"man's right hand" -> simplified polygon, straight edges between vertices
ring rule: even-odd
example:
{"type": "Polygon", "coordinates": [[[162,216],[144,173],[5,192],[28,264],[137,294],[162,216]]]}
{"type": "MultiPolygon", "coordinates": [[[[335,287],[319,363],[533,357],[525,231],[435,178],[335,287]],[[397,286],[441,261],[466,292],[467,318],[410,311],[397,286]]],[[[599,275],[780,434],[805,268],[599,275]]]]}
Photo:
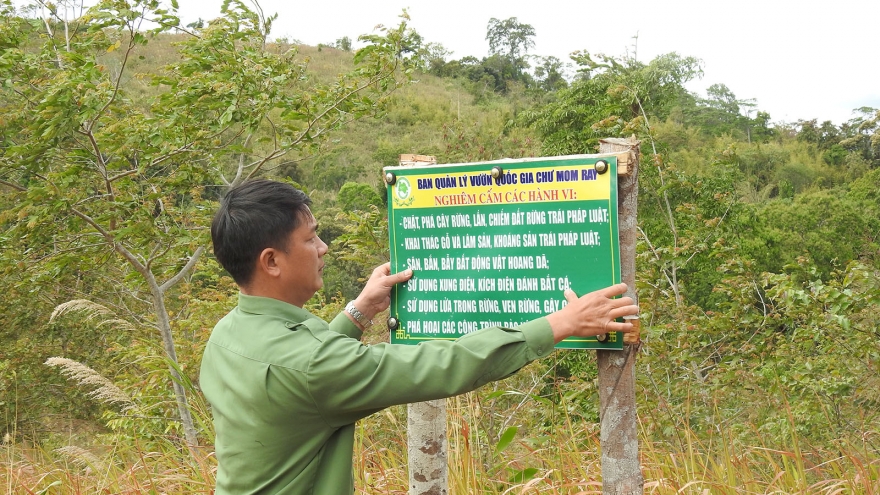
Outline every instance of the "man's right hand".
{"type": "Polygon", "coordinates": [[[405,282],[412,278],[413,271],[409,269],[391,275],[390,268],[390,263],[386,263],[375,268],[367,282],[365,287],[361,293],[353,302],[356,308],[370,320],[378,313],[388,308],[390,304],[390,296],[391,290],[396,284],[405,282]]]}
{"type": "Polygon", "coordinates": [[[572,290],[567,289],[564,294],[568,304],[560,310],[547,316],[554,334],[554,342],[558,343],[568,337],[588,337],[616,331],[627,333],[633,331],[634,327],[631,323],[625,322],[621,323],[614,320],[625,316],[638,315],[639,308],[629,296],[616,299],[612,297],[624,294],[628,287],[622,283],[589,293],[579,298],[572,290]]]}

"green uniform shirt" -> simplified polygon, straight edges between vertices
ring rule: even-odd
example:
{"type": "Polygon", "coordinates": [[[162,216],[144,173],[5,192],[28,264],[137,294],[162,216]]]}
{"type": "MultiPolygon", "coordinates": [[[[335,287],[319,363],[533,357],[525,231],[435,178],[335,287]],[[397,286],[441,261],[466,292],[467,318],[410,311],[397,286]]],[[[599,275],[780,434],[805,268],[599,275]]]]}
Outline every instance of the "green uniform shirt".
{"type": "Polygon", "coordinates": [[[469,334],[455,341],[426,341],[416,346],[384,344],[366,346],[359,341],[362,332],[342,313],[329,324],[303,309],[278,300],[240,294],[239,305],[216,325],[208,342],[201,365],[200,386],[212,407],[216,434],[216,455],[219,463],[216,494],[352,495],[353,491],[352,462],[355,421],[388,406],[444,398],[470,391],[484,384],[508,376],[532,360],[549,354],[554,348],[552,330],[544,317],[512,329],[493,327],[469,334]]]}

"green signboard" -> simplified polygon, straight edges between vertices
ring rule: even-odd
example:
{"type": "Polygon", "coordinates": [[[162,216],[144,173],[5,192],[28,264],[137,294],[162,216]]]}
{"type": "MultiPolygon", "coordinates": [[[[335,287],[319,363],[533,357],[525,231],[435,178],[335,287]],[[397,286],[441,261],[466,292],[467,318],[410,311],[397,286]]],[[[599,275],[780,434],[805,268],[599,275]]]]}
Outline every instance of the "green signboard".
{"type": "MultiPolygon", "coordinates": [[[[391,315],[391,342],[413,344],[430,339],[453,339],[488,326],[512,327],[562,309],[566,303],[563,292],[568,287],[580,295],[621,282],[617,218],[617,162],[615,156],[580,155],[574,156],[479,163],[385,168],[386,178],[392,178],[388,191],[391,272],[413,268],[414,278],[392,290],[391,315]]],[[[622,349],[622,335],[615,333],[598,338],[569,338],[557,345],[561,348],[622,349]]]]}

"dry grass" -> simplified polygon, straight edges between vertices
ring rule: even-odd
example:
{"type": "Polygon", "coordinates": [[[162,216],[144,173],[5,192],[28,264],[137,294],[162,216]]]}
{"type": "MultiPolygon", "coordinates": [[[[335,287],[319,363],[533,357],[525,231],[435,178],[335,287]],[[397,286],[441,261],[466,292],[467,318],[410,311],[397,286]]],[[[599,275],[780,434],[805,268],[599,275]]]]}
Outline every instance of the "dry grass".
{"type": "Polygon", "coordinates": [[[104,453],[98,453],[75,446],[69,446],[49,451],[36,447],[17,444],[5,444],[2,448],[2,459],[0,463],[0,485],[4,493],[20,495],[51,494],[75,495],[96,494],[184,494],[212,493],[216,468],[216,463],[210,450],[189,450],[183,446],[169,442],[162,452],[145,452],[134,446],[109,446],[104,453]]]}
{"type": "MultiPolygon", "coordinates": [[[[661,495],[684,494],[729,494],[880,495],[880,462],[875,447],[880,439],[880,432],[868,433],[861,444],[842,443],[833,450],[803,448],[798,438],[792,438],[787,447],[774,449],[764,446],[757,433],[753,445],[739,445],[732,436],[719,432],[702,439],[694,431],[680,431],[681,444],[654,443],[642,436],[640,448],[645,493],[661,495]]],[[[486,437],[486,417],[504,415],[509,411],[491,408],[484,395],[468,394],[447,401],[449,476],[450,494],[602,494],[600,443],[597,424],[573,421],[565,415],[557,417],[556,425],[546,432],[523,425],[515,440],[500,455],[494,455],[495,441],[486,437]]],[[[406,494],[407,478],[406,463],[405,408],[393,408],[363,421],[359,430],[355,469],[358,493],[373,495],[406,494]]],[[[519,411],[517,421],[523,423],[531,420],[528,409],[519,411]]]]}
{"type": "MultiPolygon", "coordinates": [[[[740,446],[721,434],[701,441],[693,432],[683,431],[684,444],[678,447],[641,440],[641,455],[645,494],[725,494],[880,495],[880,460],[869,446],[880,437],[876,431],[862,445],[842,444],[835,450],[803,450],[793,438],[789,449],[772,449],[761,446],[758,438],[753,446],[740,446]]],[[[493,454],[494,447],[473,426],[481,423],[479,415],[490,414],[475,396],[467,395],[448,401],[450,494],[601,494],[601,461],[596,425],[586,423],[557,425],[549,434],[532,438],[520,436],[498,456],[493,454]],[[516,472],[527,476],[516,479],[516,472]]],[[[29,495],[41,493],[72,495],[100,493],[125,494],[157,493],[168,494],[211,493],[216,469],[216,461],[209,447],[193,451],[171,440],[151,444],[156,451],[147,451],[136,445],[109,445],[99,450],[69,446],[52,450],[23,446],[8,437],[0,451],[0,483],[3,493],[29,495]]],[[[355,461],[357,494],[406,495],[409,476],[406,468],[405,407],[395,407],[362,421],[358,430],[355,461]]]]}

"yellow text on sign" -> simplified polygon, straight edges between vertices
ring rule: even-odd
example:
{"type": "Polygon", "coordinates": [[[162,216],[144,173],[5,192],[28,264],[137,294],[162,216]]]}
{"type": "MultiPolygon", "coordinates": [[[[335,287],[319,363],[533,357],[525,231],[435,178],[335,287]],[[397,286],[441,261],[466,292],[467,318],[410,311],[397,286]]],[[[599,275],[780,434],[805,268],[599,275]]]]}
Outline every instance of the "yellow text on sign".
{"type": "Polygon", "coordinates": [[[610,174],[598,174],[592,165],[583,165],[534,169],[517,169],[505,171],[503,175],[496,179],[487,172],[454,173],[411,175],[402,178],[394,185],[393,198],[396,208],[419,208],[453,206],[513,204],[594,200],[606,200],[610,198],[610,174]]]}

